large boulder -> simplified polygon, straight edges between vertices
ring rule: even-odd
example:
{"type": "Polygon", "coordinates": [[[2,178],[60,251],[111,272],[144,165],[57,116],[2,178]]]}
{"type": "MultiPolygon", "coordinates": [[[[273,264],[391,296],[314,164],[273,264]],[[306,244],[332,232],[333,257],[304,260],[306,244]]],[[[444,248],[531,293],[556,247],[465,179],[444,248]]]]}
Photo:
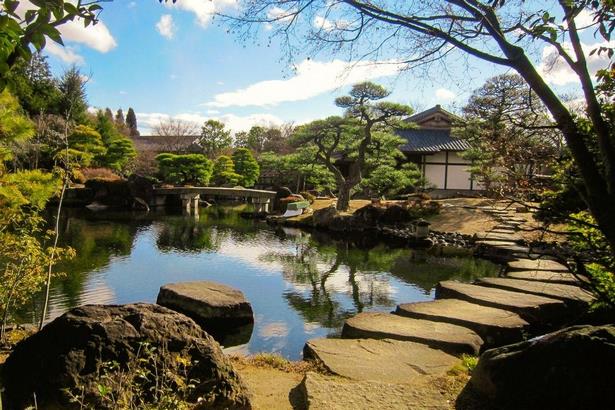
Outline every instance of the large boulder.
{"type": "Polygon", "coordinates": [[[574,326],[527,341],[486,351],[480,358],[478,365],[474,370],[470,382],[472,389],[491,401],[494,406],[505,409],[615,409],[615,380],[613,376],[613,366],[615,362],[615,324],[604,326],[574,326]]]}
{"type": "Polygon", "coordinates": [[[196,386],[187,399],[199,405],[194,408],[221,408],[251,409],[246,387],[217,343],[192,320],[184,315],[161,306],[148,304],[133,304],[128,305],[89,305],[73,309],[47,325],[38,333],[19,343],[6,361],[3,371],[3,382],[6,396],[3,402],[8,409],[22,409],[33,404],[32,399],[35,393],[39,409],[54,408],[80,408],[75,404],[71,404],[69,391],[78,396],[82,394],[86,401],[98,408],[109,408],[113,406],[101,399],[99,391],[101,378],[110,362],[117,362],[122,372],[139,362],[144,341],[156,350],[149,363],[154,363],[156,369],[163,369],[169,381],[187,377],[193,379],[196,386]]]}

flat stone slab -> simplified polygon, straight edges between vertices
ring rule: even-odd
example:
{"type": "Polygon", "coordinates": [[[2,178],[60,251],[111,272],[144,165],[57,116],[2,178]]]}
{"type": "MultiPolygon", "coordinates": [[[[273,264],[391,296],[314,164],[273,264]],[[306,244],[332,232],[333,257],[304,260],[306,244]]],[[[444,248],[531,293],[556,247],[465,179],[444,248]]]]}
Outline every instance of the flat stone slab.
{"type": "Polygon", "coordinates": [[[556,283],[572,285],[578,285],[589,282],[585,277],[578,277],[568,272],[541,271],[537,270],[526,270],[524,271],[510,271],[505,275],[509,278],[551,283],[556,283]]]}
{"type": "Polygon", "coordinates": [[[511,233],[500,233],[489,232],[485,233],[477,233],[476,236],[480,240],[504,242],[512,242],[514,243],[519,240],[522,239],[520,235],[511,233]]]}
{"type": "Polygon", "coordinates": [[[371,380],[392,383],[408,383],[423,375],[443,375],[460,361],[456,357],[419,343],[387,339],[380,340],[374,339],[344,339],[323,338],[309,340],[304,347],[304,358],[313,358],[323,364],[325,368],[334,374],[357,380],[371,380]]]}
{"type": "Polygon", "coordinates": [[[444,396],[439,389],[428,384],[430,379],[418,384],[398,384],[370,381],[356,381],[334,376],[327,376],[312,372],[308,372],[299,386],[304,402],[299,408],[308,408],[312,410],[372,410],[377,409],[390,410],[413,409],[450,410],[451,406],[449,402],[450,398],[444,396]]]}
{"type": "Polygon", "coordinates": [[[484,306],[457,299],[441,299],[433,301],[403,304],[397,306],[395,313],[407,317],[450,323],[468,328],[476,332],[485,342],[485,348],[513,343],[523,340],[524,330],[529,327],[529,323],[524,320],[517,314],[511,311],[484,306]]]}
{"type": "Polygon", "coordinates": [[[512,311],[518,314],[532,326],[537,326],[548,325],[554,322],[558,323],[565,317],[568,309],[563,301],[556,299],[524,293],[515,292],[506,290],[451,281],[441,281],[436,288],[436,299],[460,299],[481,305],[491,307],[512,311]]]}
{"type": "Polygon", "coordinates": [[[592,294],[578,286],[553,283],[549,283],[508,278],[480,278],[477,282],[478,285],[498,288],[513,291],[520,292],[562,300],[568,303],[587,304],[591,302],[594,298],[592,294]]]}
{"type": "Polygon", "coordinates": [[[253,314],[252,307],[241,291],[225,285],[208,281],[197,281],[168,284],[161,287],[157,299],[158,304],[182,313],[190,317],[200,324],[211,325],[233,325],[249,323],[253,322],[253,314]]]}
{"type": "Polygon", "coordinates": [[[545,271],[564,272],[568,272],[567,267],[558,262],[548,259],[519,259],[514,261],[508,262],[509,269],[514,270],[534,270],[545,271]]]}
{"type": "Polygon", "coordinates": [[[483,341],[478,334],[467,328],[451,324],[426,320],[407,318],[387,313],[375,312],[364,312],[346,320],[342,332],[342,338],[357,338],[391,339],[409,341],[425,344],[433,348],[439,349],[447,353],[454,354],[468,353],[476,355],[480,351],[483,341]]]}
{"type": "Polygon", "coordinates": [[[475,242],[478,245],[487,246],[493,248],[498,251],[512,252],[523,253],[528,253],[530,248],[523,246],[519,245],[513,241],[507,241],[501,240],[503,241],[485,240],[479,240],[475,242]]]}

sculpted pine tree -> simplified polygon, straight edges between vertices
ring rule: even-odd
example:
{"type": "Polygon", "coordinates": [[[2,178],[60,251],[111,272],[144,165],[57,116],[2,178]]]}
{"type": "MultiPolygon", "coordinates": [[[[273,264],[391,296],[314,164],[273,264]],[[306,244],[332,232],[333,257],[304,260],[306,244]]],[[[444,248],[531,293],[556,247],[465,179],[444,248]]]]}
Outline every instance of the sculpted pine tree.
{"type": "Polygon", "coordinates": [[[260,173],[260,168],[249,149],[245,148],[239,148],[233,153],[232,160],[235,167],[235,171],[239,176],[238,183],[244,187],[252,187],[258,180],[260,173]]]}
{"type": "Polygon", "coordinates": [[[397,147],[403,142],[393,135],[394,127],[403,127],[402,119],[413,112],[409,106],[395,103],[378,101],[390,95],[384,87],[368,82],[354,85],[349,96],[340,97],[335,100],[335,104],[346,109],[345,117],[330,117],[324,120],[320,120],[298,127],[293,139],[293,143],[312,153],[317,162],[325,166],[335,177],[338,194],[337,209],[343,211],[348,210],[352,190],[360,184],[370,169],[382,163],[391,161],[393,166],[399,153],[397,147]]]}

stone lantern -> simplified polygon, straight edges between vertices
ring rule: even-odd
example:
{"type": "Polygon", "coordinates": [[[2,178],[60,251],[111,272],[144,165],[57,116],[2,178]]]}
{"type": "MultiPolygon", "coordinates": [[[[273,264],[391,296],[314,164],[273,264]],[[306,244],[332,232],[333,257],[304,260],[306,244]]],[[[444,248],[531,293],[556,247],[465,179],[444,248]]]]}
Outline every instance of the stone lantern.
{"type": "Polygon", "coordinates": [[[429,235],[429,229],[430,223],[426,221],[423,219],[419,219],[415,224],[415,237],[418,239],[426,239],[429,235]]]}

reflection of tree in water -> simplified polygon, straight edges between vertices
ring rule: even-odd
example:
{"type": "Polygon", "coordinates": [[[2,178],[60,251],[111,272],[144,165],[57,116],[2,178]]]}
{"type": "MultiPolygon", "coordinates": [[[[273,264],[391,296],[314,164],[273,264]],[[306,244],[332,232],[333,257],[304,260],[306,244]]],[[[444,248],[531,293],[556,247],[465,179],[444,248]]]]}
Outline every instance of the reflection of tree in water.
{"type": "Polygon", "coordinates": [[[238,206],[214,206],[200,209],[198,217],[188,215],[165,218],[157,237],[157,246],[162,251],[170,251],[175,250],[193,252],[208,251],[212,252],[219,250],[222,243],[226,238],[238,243],[247,242],[257,236],[262,229],[258,222],[240,217],[240,212],[246,209],[246,204],[238,206]]]}
{"type": "Polygon", "coordinates": [[[224,237],[224,232],[215,227],[201,223],[191,218],[178,218],[166,221],[159,229],[156,241],[157,247],[162,251],[172,251],[176,250],[192,252],[197,252],[208,251],[212,252],[218,250],[224,237]]]}
{"type": "Polygon", "coordinates": [[[379,273],[389,271],[390,259],[396,257],[382,253],[352,248],[346,241],[338,241],[328,245],[311,240],[308,236],[304,236],[295,242],[295,251],[287,253],[270,253],[263,256],[263,260],[279,263],[282,267],[282,273],[285,280],[294,284],[296,289],[287,291],[284,296],[292,307],[301,314],[306,322],[317,322],[328,328],[339,328],[346,318],[369,307],[376,306],[393,306],[394,302],[390,297],[391,288],[379,273]],[[349,296],[351,303],[345,305],[344,296],[349,296]],[[309,285],[305,291],[301,291],[301,285],[309,285]]]}
{"type": "Polygon", "coordinates": [[[434,256],[423,250],[413,250],[409,255],[397,258],[394,263],[390,266],[390,272],[403,281],[413,285],[423,290],[428,296],[439,282],[445,280],[456,280],[464,282],[471,282],[480,277],[496,275],[499,269],[497,265],[485,260],[472,257],[450,257],[434,256]]]}
{"type": "Polygon", "coordinates": [[[74,306],[80,304],[82,295],[89,277],[92,272],[108,266],[112,257],[129,255],[131,251],[136,234],[140,226],[147,222],[139,222],[133,220],[131,224],[96,220],[96,215],[90,215],[86,212],[69,209],[63,212],[60,223],[61,234],[60,239],[61,246],[70,246],[76,250],[76,256],[71,260],[59,263],[54,269],[58,272],[64,272],[67,274],[53,281],[53,292],[62,296],[67,306],[74,306]]]}

